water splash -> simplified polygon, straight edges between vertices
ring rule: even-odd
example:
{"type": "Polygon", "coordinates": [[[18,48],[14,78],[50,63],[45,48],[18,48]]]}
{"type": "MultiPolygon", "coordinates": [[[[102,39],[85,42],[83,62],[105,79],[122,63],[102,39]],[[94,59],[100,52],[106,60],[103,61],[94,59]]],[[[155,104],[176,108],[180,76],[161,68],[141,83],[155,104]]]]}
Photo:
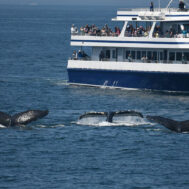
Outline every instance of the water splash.
{"type": "Polygon", "coordinates": [[[106,80],[102,86],[99,87],[103,89],[108,87],[108,82],[110,81],[106,80]]]}
{"type": "Polygon", "coordinates": [[[0,128],[6,128],[6,126],[0,124],[0,128]]]}
{"type": "Polygon", "coordinates": [[[63,124],[59,124],[55,125],[50,125],[52,126],[46,125],[38,125],[34,126],[36,129],[36,127],[39,128],[54,128],[61,127],[65,127],[65,125],[63,124]]]}

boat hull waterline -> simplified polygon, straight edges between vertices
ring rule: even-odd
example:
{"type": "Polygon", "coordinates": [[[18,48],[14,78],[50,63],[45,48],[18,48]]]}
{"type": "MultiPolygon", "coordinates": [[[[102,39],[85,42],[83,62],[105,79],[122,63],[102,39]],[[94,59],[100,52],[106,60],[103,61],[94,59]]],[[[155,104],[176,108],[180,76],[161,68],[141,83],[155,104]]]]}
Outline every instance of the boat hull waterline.
{"type": "Polygon", "coordinates": [[[119,88],[142,89],[157,90],[162,91],[189,92],[189,73],[178,73],[158,72],[136,71],[122,71],[104,70],[100,70],[80,69],[68,69],[69,83],[72,84],[84,85],[95,86],[102,86],[119,88]]]}

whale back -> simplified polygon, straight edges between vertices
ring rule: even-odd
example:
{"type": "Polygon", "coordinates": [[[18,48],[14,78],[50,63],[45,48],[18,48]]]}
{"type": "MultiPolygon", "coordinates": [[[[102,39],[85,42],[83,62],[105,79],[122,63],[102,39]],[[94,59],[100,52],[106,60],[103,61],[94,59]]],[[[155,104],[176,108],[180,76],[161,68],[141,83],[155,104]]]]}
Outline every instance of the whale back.
{"type": "Polygon", "coordinates": [[[11,126],[11,116],[3,112],[0,112],[0,124],[7,127],[11,126]]]}
{"type": "Polygon", "coordinates": [[[181,128],[179,122],[171,119],[166,118],[159,116],[146,116],[147,119],[151,121],[153,121],[164,126],[165,127],[173,131],[177,132],[181,132],[181,128]]]}
{"type": "Polygon", "coordinates": [[[12,121],[11,125],[14,126],[25,125],[33,121],[37,121],[35,120],[42,118],[48,114],[48,110],[30,110],[16,114],[13,116],[12,117],[12,121]]]}
{"type": "Polygon", "coordinates": [[[189,120],[184,121],[180,122],[181,126],[182,133],[183,132],[189,132],[189,120]]]}

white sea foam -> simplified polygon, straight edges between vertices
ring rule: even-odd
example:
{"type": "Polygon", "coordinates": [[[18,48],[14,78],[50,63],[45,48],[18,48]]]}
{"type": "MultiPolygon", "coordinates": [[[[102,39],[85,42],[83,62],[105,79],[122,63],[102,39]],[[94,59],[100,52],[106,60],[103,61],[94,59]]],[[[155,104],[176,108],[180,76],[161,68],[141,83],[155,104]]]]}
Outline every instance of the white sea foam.
{"type": "Polygon", "coordinates": [[[38,125],[35,127],[42,128],[51,128],[64,127],[66,125],[62,124],[59,124],[50,126],[44,125],[38,125]]]}
{"type": "Polygon", "coordinates": [[[6,128],[6,126],[0,124],[0,128],[6,128]]]}

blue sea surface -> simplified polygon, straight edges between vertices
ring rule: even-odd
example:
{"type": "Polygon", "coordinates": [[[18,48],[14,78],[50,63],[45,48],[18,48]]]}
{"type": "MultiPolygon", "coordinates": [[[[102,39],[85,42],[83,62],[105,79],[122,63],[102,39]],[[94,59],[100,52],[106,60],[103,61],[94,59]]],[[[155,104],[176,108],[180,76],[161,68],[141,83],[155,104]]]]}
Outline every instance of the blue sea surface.
{"type": "MultiPolygon", "coordinates": [[[[107,111],[132,110],[141,112],[145,115],[159,115],[178,120],[188,120],[189,96],[186,94],[166,93],[143,91],[124,90],[101,88],[79,87],[67,85],[67,61],[75,48],[70,46],[70,28],[73,23],[78,27],[88,24],[95,24],[101,27],[106,23],[113,28],[117,23],[110,20],[116,16],[116,7],[49,6],[0,6],[0,111],[6,112],[12,115],[16,113],[30,109],[49,109],[49,116],[32,123],[27,128],[0,128],[0,189],[14,188],[23,189],[65,188],[72,189],[176,189],[189,189],[189,165],[188,161],[189,155],[189,135],[175,133],[157,124],[150,123],[146,120],[133,120],[129,125],[128,120],[120,124],[111,124],[90,119],[86,119],[82,124],[78,122],[79,115],[89,111],[107,111]]],[[[85,50],[90,52],[90,48],[85,50]]]]}

